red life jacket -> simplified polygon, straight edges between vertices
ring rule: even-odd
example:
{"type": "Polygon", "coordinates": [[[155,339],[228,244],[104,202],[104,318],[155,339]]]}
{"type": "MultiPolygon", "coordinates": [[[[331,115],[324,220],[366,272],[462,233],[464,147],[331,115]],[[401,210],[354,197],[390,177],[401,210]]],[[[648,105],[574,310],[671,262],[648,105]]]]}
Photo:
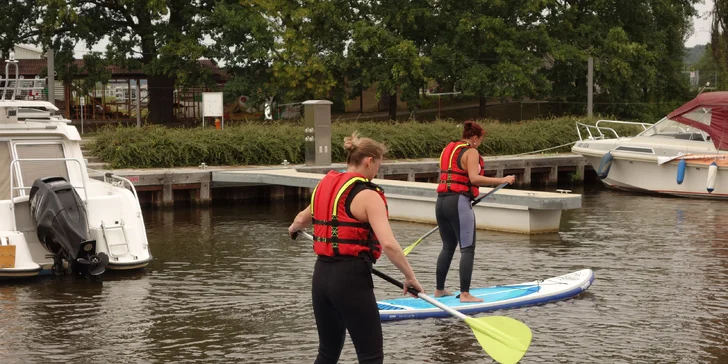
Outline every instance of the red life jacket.
{"type": "Polygon", "coordinates": [[[369,223],[364,223],[349,215],[346,210],[346,201],[353,187],[359,183],[363,183],[370,189],[377,191],[387,207],[386,199],[382,189],[358,173],[330,171],[320,182],[313,191],[311,199],[311,208],[314,231],[314,251],[317,255],[330,256],[352,256],[359,257],[365,254],[374,262],[381,256],[381,246],[369,223]]]}
{"type": "MultiPolygon", "coordinates": [[[[440,171],[439,184],[437,190],[438,193],[460,193],[474,198],[479,195],[479,186],[472,184],[467,173],[459,164],[461,154],[473,147],[469,143],[458,141],[449,143],[442,152],[440,158],[440,171]]],[[[484,175],[484,164],[482,158],[479,158],[479,175],[484,175]]]]}

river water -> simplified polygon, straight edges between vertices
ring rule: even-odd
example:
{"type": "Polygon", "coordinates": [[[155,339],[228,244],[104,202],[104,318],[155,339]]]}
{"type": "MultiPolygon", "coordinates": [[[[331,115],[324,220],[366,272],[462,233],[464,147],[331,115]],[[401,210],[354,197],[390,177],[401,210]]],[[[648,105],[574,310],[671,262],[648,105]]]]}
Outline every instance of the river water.
{"type": "MultiPolygon", "coordinates": [[[[24,282],[0,284],[0,355],[3,363],[313,363],[318,342],[310,302],[310,278],[315,258],[308,242],[288,240],[285,229],[301,206],[300,202],[259,205],[216,206],[208,209],[145,210],[150,245],[155,259],[146,272],[106,275],[104,283],[91,283],[82,279],[45,277],[24,282]]],[[[582,209],[564,212],[559,234],[529,236],[479,231],[473,286],[524,282],[591,267],[597,278],[588,291],[573,299],[537,306],[495,312],[524,321],[533,331],[533,342],[522,363],[728,363],[728,202],[635,195],[588,185],[583,192],[582,209]]],[[[466,325],[454,318],[384,322],[386,363],[491,363],[466,325]]],[[[408,256],[426,290],[433,291],[435,262],[441,244],[433,235],[408,256]]],[[[425,224],[394,223],[393,227],[401,245],[406,246],[433,227],[425,224]]],[[[399,290],[375,277],[377,298],[398,297],[399,290]]],[[[341,363],[356,363],[353,346],[347,338],[341,363]]],[[[448,283],[457,290],[459,256],[456,252],[448,283]]],[[[377,265],[381,270],[402,278],[390,262],[383,258],[377,265]]]]}

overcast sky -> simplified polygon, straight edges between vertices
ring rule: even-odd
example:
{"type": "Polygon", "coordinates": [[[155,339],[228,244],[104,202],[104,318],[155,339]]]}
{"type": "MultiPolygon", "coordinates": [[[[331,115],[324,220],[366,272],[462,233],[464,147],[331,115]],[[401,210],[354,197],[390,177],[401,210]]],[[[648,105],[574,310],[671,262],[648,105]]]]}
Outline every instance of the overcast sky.
{"type": "Polygon", "coordinates": [[[714,5],[714,0],[704,0],[704,4],[698,4],[695,6],[699,16],[693,17],[693,33],[687,40],[685,44],[686,47],[691,47],[700,44],[707,44],[710,40],[710,32],[712,20],[711,12],[714,5]]]}

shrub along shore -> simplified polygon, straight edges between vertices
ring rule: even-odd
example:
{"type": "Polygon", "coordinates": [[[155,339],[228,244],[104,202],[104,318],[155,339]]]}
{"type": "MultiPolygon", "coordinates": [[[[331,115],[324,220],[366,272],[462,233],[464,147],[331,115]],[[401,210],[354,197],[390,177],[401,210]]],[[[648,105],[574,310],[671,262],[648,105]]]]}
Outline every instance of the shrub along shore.
{"type": "MultiPolygon", "coordinates": [[[[163,168],[208,165],[277,165],[285,160],[293,164],[304,163],[304,127],[301,122],[251,122],[225,127],[224,131],[211,128],[172,128],[156,125],[139,128],[133,127],[106,127],[99,130],[94,142],[89,145],[93,154],[99,157],[112,168],[163,168]]],[[[462,132],[461,123],[452,121],[420,122],[361,122],[336,122],[332,124],[332,162],[344,162],[343,138],[356,130],[362,135],[385,143],[389,149],[387,159],[408,159],[437,158],[447,143],[460,137],[462,132]]],[[[527,153],[562,146],[548,153],[569,152],[573,142],[577,140],[576,121],[594,125],[595,120],[571,117],[558,118],[509,123],[482,121],[478,122],[487,132],[487,137],[479,149],[482,155],[509,155],[527,153]]],[[[620,135],[636,133],[636,128],[616,128],[620,135]]]]}

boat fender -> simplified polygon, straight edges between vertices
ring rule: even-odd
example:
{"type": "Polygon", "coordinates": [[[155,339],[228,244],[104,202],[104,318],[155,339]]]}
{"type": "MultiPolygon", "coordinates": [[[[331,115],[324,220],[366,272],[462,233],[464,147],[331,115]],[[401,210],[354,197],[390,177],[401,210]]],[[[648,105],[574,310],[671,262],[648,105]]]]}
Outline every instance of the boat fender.
{"type": "Polygon", "coordinates": [[[610,152],[607,152],[601,159],[600,164],[597,170],[597,174],[600,179],[604,179],[607,177],[612,164],[613,158],[613,157],[610,152]]]}
{"type": "Polygon", "coordinates": [[[684,180],[686,169],[686,163],[685,159],[681,159],[678,164],[677,173],[677,184],[682,184],[684,180]]]}
{"type": "Polygon", "coordinates": [[[707,190],[710,193],[712,193],[715,187],[716,180],[718,169],[718,165],[714,162],[712,162],[709,167],[708,171],[707,190]]]}

